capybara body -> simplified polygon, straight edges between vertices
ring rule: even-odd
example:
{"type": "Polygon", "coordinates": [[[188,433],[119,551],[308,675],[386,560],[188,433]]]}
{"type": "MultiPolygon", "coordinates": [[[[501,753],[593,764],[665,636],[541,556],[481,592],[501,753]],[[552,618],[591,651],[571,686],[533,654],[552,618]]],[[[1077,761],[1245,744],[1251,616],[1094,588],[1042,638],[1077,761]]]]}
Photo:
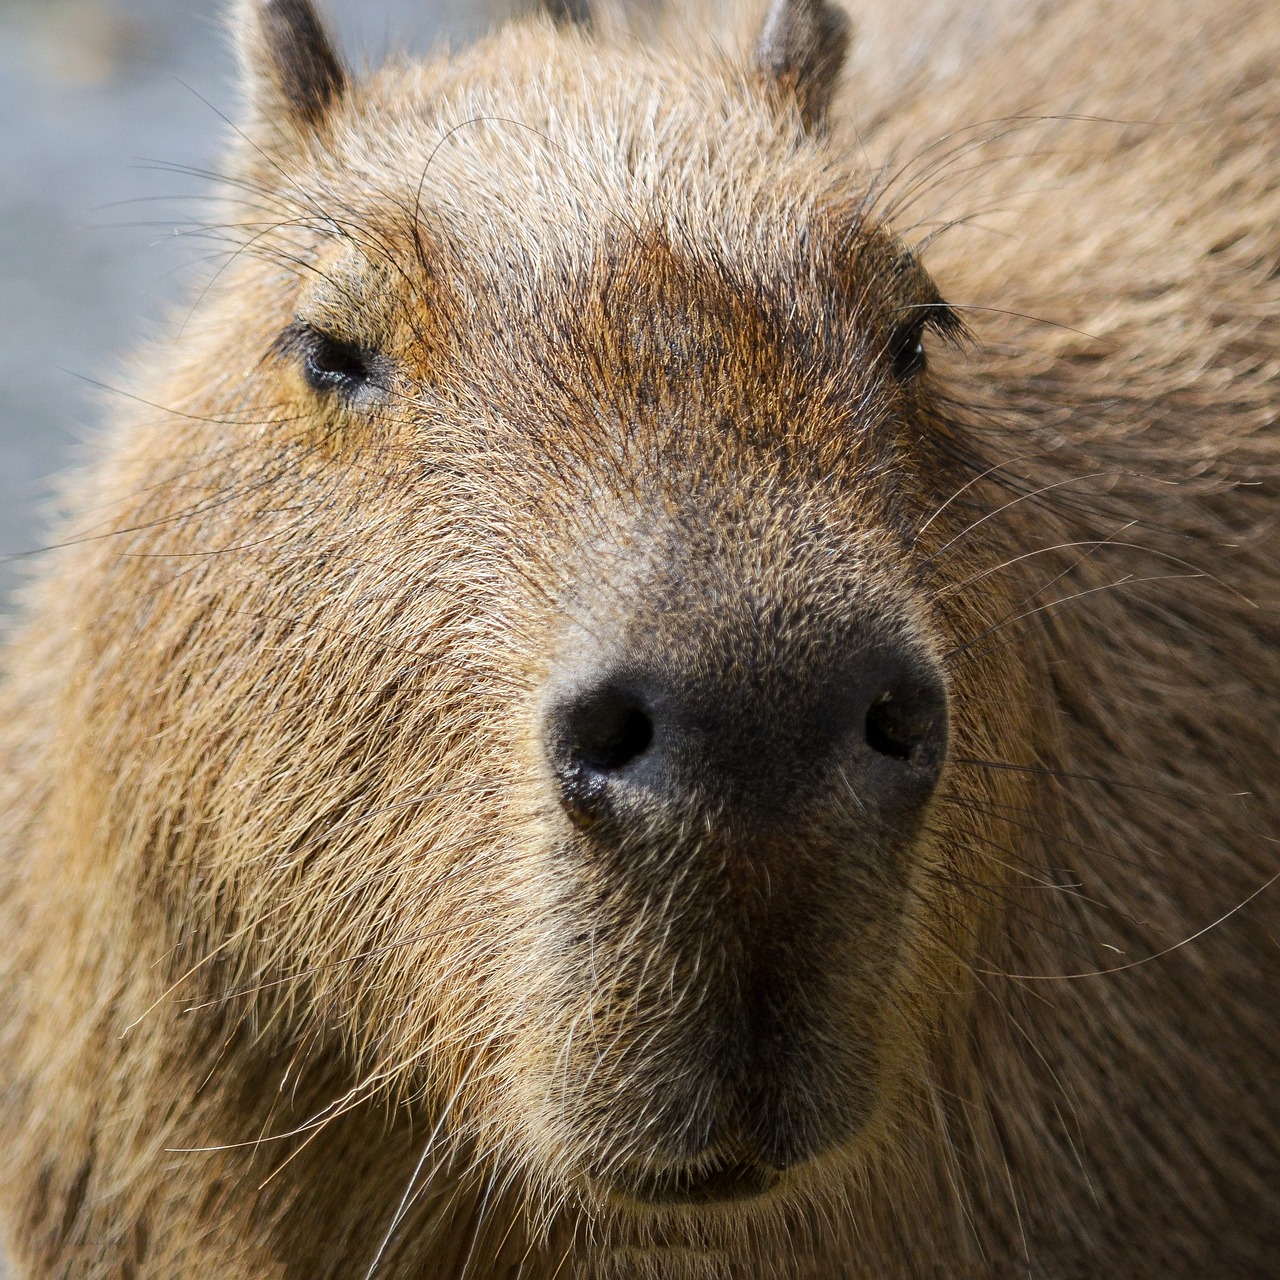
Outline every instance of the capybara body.
{"type": "Polygon", "coordinates": [[[566,4],[452,57],[352,77],[302,0],[243,0],[234,16],[247,88],[223,191],[228,260],[138,366],[127,403],[68,492],[66,522],[9,645],[0,704],[3,1216],[19,1275],[94,1278],[901,1278],[1272,1277],[1280,1257],[1276,896],[1280,334],[1280,18],[1268,0],[893,6],[853,14],[798,0],[702,34],[697,15],[645,16],[643,40],[615,17],[566,4]]]}

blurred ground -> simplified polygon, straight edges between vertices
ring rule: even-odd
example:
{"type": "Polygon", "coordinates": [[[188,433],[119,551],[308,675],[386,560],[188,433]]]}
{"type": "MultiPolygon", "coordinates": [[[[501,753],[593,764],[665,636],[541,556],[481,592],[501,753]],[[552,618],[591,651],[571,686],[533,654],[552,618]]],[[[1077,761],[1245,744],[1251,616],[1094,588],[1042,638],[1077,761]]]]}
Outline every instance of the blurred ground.
{"type": "MultiPolygon", "coordinates": [[[[226,0],[0,0],[0,282],[0,618],[8,612],[7,597],[21,575],[21,557],[41,545],[50,480],[101,416],[103,393],[88,380],[119,386],[119,359],[159,317],[206,244],[174,232],[200,215],[202,184],[165,166],[213,167],[227,126],[218,113],[233,111],[232,64],[221,20],[226,0]]],[[[477,28],[489,7],[476,0],[322,0],[354,62],[377,62],[390,45],[426,51],[446,35],[456,39],[477,28]]]]}
{"type": "MultiPolygon", "coordinates": [[[[177,296],[203,245],[174,233],[199,215],[202,184],[167,167],[212,168],[235,100],[220,0],[0,0],[0,406],[0,620],[9,612],[8,596],[44,537],[40,512],[48,505],[51,476],[64,467],[100,417],[104,395],[92,382],[119,385],[119,360],[177,296]]],[[[379,60],[389,46],[426,50],[445,37],[461,38],[481,26],[486,9],[476,0],[322,0],[355,63],[379,60]]]]}

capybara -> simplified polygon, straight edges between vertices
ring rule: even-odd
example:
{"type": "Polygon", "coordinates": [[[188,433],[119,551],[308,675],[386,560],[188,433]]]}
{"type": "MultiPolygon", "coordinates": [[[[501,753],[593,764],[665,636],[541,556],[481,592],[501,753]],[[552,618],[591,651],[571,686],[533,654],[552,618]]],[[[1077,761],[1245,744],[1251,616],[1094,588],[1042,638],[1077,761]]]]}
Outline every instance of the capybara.
{"type": "Polygon", "coordinates": [[[2,699],[3,1215],[22,1277],[235,1280],[631,1280],[1131,1280],[1275,1277],[1280,1267],[1277,974],[1280,381],[1280,13],[1270,0],[1074,0],[1034,5],[786,0],[744,15],[555,6],[456,54],[353,74],[307,0],[240,0],[232,16],[244,75],[215,227],[229,253],[135,368],[127,402],[65,493],[67,509],[8,646],[2,699]]]}

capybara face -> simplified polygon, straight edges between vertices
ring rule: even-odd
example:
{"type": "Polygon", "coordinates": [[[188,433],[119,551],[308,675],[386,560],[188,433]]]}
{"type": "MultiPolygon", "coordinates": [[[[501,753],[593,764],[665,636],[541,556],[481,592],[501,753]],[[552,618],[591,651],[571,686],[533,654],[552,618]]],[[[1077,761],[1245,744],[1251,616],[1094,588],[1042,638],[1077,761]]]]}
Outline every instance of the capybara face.
{"type": "Polygon", "coordinates": [[[918,13],[868,9],[856,113],[829,110],[850,24],[824,0],[774,0],[750,51],[690,52],[664,17],[643,44],[601,11],[595,34],[530,20],[457,55],[354,77],[340,64],[307,0],[239,0],[235,14],[246,92],[213,231],[232,247],[165,339],[148,346],[95,459],[68,487],[69,517],[5,655],[0,713],[0,1192],[10,1247],[32,1275],[219,1280],[973,1280],[1271,1276],[1275,1257],[1274,979],[1277,397],[1280,296],[1274,73],[1280,26],[1255,0],[1162,8],[1128,0],[1032,6],[1005,43],[916,65],[918,13]],[[1057,113],[1031,120],[1023,90],[1062,75],[1057,113]],[[893,93],[877,78],[884,41],[906,44],[893,93]]]}
{"type": "MultiPolygon", "coordinates": [[[[873,1149],[974,948],[1000,867],[987,856],[985,814],[1006,778],[956,770],[957,757],[1018,754],[1018,664],[1005,648],[955,667],[949,659],[1012,608],[996,584],[962,585],[1005,554],[980,528],[972,453],[932,360],[963,334],[916,256],[867,208],[859,175],[821,163],[793,105],[712,62],[683,77],[636,53],[623,89],[582,44],[545,37],[537,58],[498,41],[481,65],[385,74],[336,98],[322,130],[279,151],[244,147],[232,199],[249,241],[190,319],[185,342],[225,372],[200,394],[179,352],[169,402],[185,417],[159,462],[149,442],[120,541],[148,554],[116,561],[149,603],[140,646],[171,672],[159,711],[164,748],[194,762],[173,859],[153,873],[191,901],[175,971],[211,994],[252,988],[264,1015],[345,1044],[353,1092],[430,1099],[449,1134],[527,1179],[549,1203],[585,1198],[597,1220],[643,1221],[726,1201],[748,1214],[817,1200],[873,1149]],[[715,115],[717,147],[690,122],[715,115]]],[[[104,582],[104,618],[126,589],[104,582]]]]}

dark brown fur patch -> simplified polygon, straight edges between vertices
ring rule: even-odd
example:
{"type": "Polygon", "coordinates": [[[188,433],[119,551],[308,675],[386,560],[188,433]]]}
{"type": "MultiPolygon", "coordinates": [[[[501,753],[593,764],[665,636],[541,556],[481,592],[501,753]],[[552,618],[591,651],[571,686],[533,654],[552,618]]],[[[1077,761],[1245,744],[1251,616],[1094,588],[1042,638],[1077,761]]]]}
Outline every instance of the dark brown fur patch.
{"type": "Polygon", "coordinates": [[[64,1242],[74,1239],[77,1224],[84,1206],[93,1170],[94,1159],[92,1151],[82,1162],[67,1192],[58,1234],[64,1242]]]}

